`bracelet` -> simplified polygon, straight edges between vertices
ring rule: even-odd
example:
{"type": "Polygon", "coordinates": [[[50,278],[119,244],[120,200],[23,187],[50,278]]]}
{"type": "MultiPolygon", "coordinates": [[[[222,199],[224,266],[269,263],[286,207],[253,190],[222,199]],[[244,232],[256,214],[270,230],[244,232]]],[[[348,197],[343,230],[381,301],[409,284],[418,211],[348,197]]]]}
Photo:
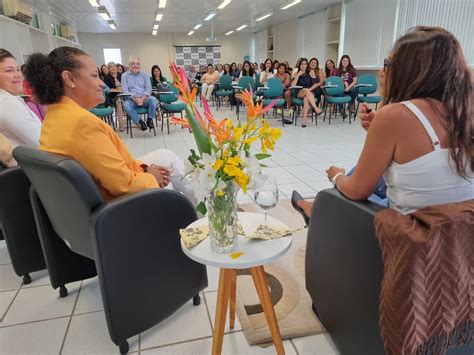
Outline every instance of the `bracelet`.
{"type": "Polygon", "coordinates": [[[338,173],[333,177],[332,181],[331,181],[334,187],[337,187],[337,178],[342,175],[346,176],[345,175],[343,172],[340,172],[338,173]]]}

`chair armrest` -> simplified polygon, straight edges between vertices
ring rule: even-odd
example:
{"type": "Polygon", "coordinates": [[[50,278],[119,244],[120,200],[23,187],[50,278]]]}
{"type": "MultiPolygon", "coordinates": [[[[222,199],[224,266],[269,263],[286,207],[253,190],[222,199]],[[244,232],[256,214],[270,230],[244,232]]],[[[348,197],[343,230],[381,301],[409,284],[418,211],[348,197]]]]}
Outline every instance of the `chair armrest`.
{"type": "Polygon", "coordinates": [[[321,320],[333,338],[341,353],[354,353],[375,354],[384,353],[378,325],[379,319],[379,304],[380,288],[383,275],[383,264],[379,244],[376,238],[373,221],[375,214],[386,208],[368,201],[360,202],[350,200],[341,195],[335,188],[318,192],[308,232],[305,267],[306,287],[315,305],[321,320]]]}
{"type": "Polygon", "coordinates": [[[370,84],[358,84],[354,86],[356,87],[354,88],[365,87],[371,87],[374,85],[370,84]]]}
{"type": "Polygon", "coordinates": [[[294,85],[295,86],[290,86],[289,89],[302,89],[303,87],[302,86],[294,85]]]}
{"type": "Polygon", "coordinates": [[[322,86],[323,89],[330,88],[334,88],[339,86],[336,85],[326,85],[322,86]]]}

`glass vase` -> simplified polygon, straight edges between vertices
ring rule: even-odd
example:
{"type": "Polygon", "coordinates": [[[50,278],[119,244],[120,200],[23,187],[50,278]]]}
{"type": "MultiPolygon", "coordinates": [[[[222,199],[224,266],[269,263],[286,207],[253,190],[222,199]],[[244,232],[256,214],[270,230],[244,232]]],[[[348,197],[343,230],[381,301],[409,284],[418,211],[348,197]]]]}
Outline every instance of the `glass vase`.
{"type": "Polygon", "coordinates": [[[212,191],[207,198],[207,203],[209,226],[209,233],[211,249],[217,253],[229,253],[236,249],[238,245],[237,232],[237,211],[236,207],[237,197],[237,188],[233,182],[227,182],[225,189],[218,191],[212,191]]]}

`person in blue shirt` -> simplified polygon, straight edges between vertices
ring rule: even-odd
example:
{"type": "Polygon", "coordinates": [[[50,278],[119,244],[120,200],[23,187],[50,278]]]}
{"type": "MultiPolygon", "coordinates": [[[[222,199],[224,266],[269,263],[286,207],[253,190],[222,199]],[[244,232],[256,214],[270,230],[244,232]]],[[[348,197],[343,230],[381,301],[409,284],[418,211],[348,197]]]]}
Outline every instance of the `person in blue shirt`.
{"type": "Polygon", "coordinates": [[[151,95],[152,88],[149,76],[140,70],[140,58],[131,56],[129,64],[129,70],[123,74],[121,79],[122,91],[124,93],[131,94],[131,97],[127,99],[122,103],[125,111],[136,125],[138,123],[143,131],[154,127],[154,120],[156,116],[157,104],[156,98],[151,95]],[[137,107],[141,107],[148,108],[148,114],[146,123],[141,119],[136,110],[137,107]]]}

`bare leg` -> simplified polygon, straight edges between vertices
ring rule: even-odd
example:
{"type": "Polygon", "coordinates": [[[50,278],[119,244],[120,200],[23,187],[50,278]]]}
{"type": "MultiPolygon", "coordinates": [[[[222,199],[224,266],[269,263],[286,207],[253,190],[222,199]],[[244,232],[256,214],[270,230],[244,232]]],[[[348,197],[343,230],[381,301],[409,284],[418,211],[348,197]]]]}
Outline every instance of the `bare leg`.
{"type": "Polygon", "coordinates": [[[291,92],[292,91],[289,90],[285,91],[284,95],[285,99],[288,109],[290,109],[292,104],[291,97],[291,92]]]}
{"type": "Polygon", "coordinates": [[[303,105],[303,118],[302,125],[305,126],[307,125],[307,116],[309,109],[309,105],[306,94],[307,89],[303,89],[298,92],[298,98],[299,98],[303,99],[304,104],[303,105]]]}
{"type": "Polygon", "coordinates": [[[300,208],[302,208],[306,215],[310,217],[312,212],[313,204],[314,206],[314,201],[308,202],[310,201],[303,200],[301,200],[297,203],[300,208]]]}
{"type": "Polygon", "coordinates": [[[316,114],[319,114],[321,111],[322,110],[318,108],[315,101],[314,95],[311,91],[307,90],[306,95],[307,98],[309,103],[313,108],[315,110],[316,114]]]}

